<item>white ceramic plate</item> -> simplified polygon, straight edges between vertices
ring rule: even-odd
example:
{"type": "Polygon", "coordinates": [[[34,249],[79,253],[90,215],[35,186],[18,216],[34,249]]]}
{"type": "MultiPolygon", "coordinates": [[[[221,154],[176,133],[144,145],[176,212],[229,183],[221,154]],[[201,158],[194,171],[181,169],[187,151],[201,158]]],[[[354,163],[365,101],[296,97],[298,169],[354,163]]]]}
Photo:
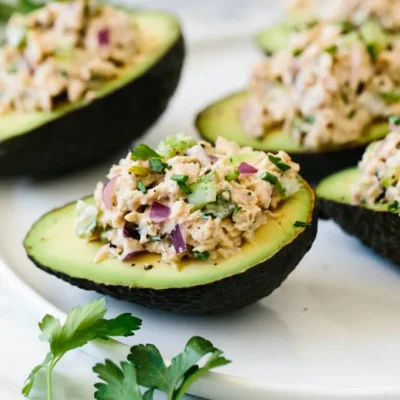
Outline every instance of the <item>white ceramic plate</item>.
{"type": "MultiPolygon", "coordinates": [[[[130,311],[144,320],[143,328],[133,341],[156,343],[167,356],[174,355],[191,335],[201,335],[207,337],[224,350],[233,363],[208,377],[194,388],[194,393],[216,399],[345,399],[400,399],[400,320],[397,313],[400,308],[400,274],[394,267],[343,233],[332,223],[321,222],[318,237],[312,250],[280,289],[268,298],[240,312],[218,317],[191,317],[153,311],[131,304],[108,299],[111,314],[130,311]]],[[[65,311],[74,305],[92,299],[96,294],[82,291],[56,279],[35,268],[26,258],[22,245],[23,238],[33,221],[46,211],[91,192],[97,180],[102,179],[108,168],[108,164],[98,168],[60,179],[40,183],[27,180],[0,182],[0,251],[10,283],[34,308],[39,318],[46,312],[65,311]]],[[[260,56],[249,39],[220,39],[206,45],[198,44],[191,49],[179,91],[166,115],[143,140],[154,146],[162,136],[182,131],[193,132],[192,121],[197,110],[219,96],[243,86],[247,80],[249,68],[260,56]]]]}

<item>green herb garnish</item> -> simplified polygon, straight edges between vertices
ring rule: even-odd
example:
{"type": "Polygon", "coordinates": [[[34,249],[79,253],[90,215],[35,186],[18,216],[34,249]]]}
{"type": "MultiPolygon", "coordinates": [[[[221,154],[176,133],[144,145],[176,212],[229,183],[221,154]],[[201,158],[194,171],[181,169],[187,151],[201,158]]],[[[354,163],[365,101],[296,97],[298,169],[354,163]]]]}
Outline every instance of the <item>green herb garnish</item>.
{"type": "Polygon", "coordinates": [[[376,61],[377,59],[377,50],[374,44],[368,44],[367,43],[366,48],[369,54],[372,61],[376,61]]]}
{"type": "Polygon", "coordinates": [[[400,91],[387,91],[385,92],[381,92],[379,93],[382,98],[386,101],[390,103],[400,101],[400,91]]]}
{"type": "Polygon", "coordinates": [[[82,307],[78,306],[72,309],[68,314],[65,323],[61,325],[60,320],[50,315],[46,315],[38,325],[42,333],[40,339],[49,343],[50,349],[43,362],[35,367],[30,374],[22,391],[22,395],[28,397],[33,387],[37,373],[43,369],[47,369],[47,382],[48,400],[53,400],[52,375],[53,370],[62,357],[71,350],[81,347],[91,341],[98,339],[106,339],[119,336],[130,336],[134,335],[134,331],[139,329],[141,324],[141,320],[129,314],[123,314],[113,319],[108,320],[104,318],[106,312],[105,299],[99,299],[87,304],[82,307]]]}
{"type": "Polygon", "coordinates": [[[208,260],[210,253],[207,251],[202,252],[196,251],[192,251],[192,254],[198,259],[204,261],[208,260]]]}
{"type": "Polygon", "coordinates": [[[264,180],[274,185],[278,182],[278,177],[268,172],[263,172],[260,177],[264,180]]]}
{"type": "Polygon", "coordinates": [[[339,23],[338,23],[342,30],[342,33],[345,34],[346,34],[354,30],[354,26],[353,25],[350,21],[346,20],[341,20],[343,21],[339,21],[339,23]]]}
{"type": "Polygon", "coordinates": [[[137,186],[140,191],[144,194],[148,193],[147,192],[147,189],[143,183],[139,180],[137,182],[137,186]]]}
{"type": "Polygon", "coordinates": [[[177,182],[181,182],[186,183],[188,180],[188,176],[186,175],[172,175],[171,178],[171,180],[173,180],[177,182]]]}
{"type": "Polygon", "coordinates": [[[241,211],[243,208],[241,206],[237,206],[233,212],[232,215],[232,219],[233,221],[237,213],[241,211]]]}
{"type": "Polygon", "coordinates": [[[181,190],[187,195],[191,194],[192,192],[192,190],[190,188],[186,183],[182,182],[177,182],[178,185],[181,190]]]}
{"type": "Polygon", "coordinates": [[[135,147],[131,153],[131,158],[136,161],[141,160],[147,160],[151,158],[156,159],[161,159],[162,157],[156,152],[148,146],[147,145],[142,143],[135,147]]]}
{"type": "Polygon", "coordinates": [[[336,54],[338,50],[338,46],[334,44],[329,46],[324,49],[325,52],[334,55],[332,54],[336,54]]]}
{"type": "Polygon", "coordinates": [[[304,49],[298,48],[296,49],[294,49],[293,52],[293,56],[296,57],[300,56],[302,54],[303,50],[304,49]]]}
{"type": "Polygon", "coordinates": [[[304,122],[308,123],[309,124],[314,124],[316,120],[315,116],[309,115],[311,116],[308,116],[304,117],[304,122]]]}
{"type": "Polygon", "coordinates": [[[229,182],[233,180],[237,180],[239,176],[239,171],[237,170],[235,170],[229,173],[225,176],[225,179],[229,182]]]}
{"type": "Polygon", "coordinates": [[[393,202],[388,205],[388,210],[391,211],[398,211],[399,209],[400,204],[399,203],[397,200],[394,200],[393,202]]]}
{"type": "Polygon", "coordinates": [[[297,221],[294,223],[294,227],[300,228],[301,227],[307,227],[311,226],[311,223],[302,221],[297,221]]]}
{"type": "MultiPolygon", "coordinates": [[[[166,366],[159,351],[155,346],[150,344],[132,346],[127,360],[118,365],[109,360],[94,366],[93,371],[97,374],[100,381],[95,384],[96,391],[93,397],[98,400],[153,400],[153,394],[156,389],[165,393],[167,400],[181,400],[192,384],[210,370],[231,363],[223,355],[222,351],[215,347],[207,340],[201,337],[195,336],[188,341],[183,351],[172,359],[170,366],[166,366]],[[197,364],[207,356],[201,367],[197,364]],[[142,394],[142,387],[149,388],[142,394]]],[[[110,320],[103,319],[107,310],[104,299],[99,299],[80,307],[75,307],[68,314],[65,322],[62,326],[59,320],[50,315],[46,315],[39,325],[42,332],[40,339],[50,343],[50,350],[43,362],[34,368],[28,378],[22,392],[25,397],[29,396],[34,386],[37,373],[43,370],[47,370],[47,400],[53,400],[52,373],[56,365],[66,353],[96,339],[106,340],[112,337],[125,336],[131,336],[140,328],[141,320],[129,314],[122,314],[110,320]]],[[[112,346],[128,347],[122,343],[114,342],[112,346]]]]}
{"type": "Polygon", "coordinates": [[[271,162],[283,172],[284,172],[290,169],[291,167],[283,162],[281,158],[273,156],[274,155],[268,154],[268,157],[271,162]]]}
{"type": "Polygon", "coordinates": [[[389,119],[389,123],[392,125],[399,126],[400,124],[400,117],[398,116],[390,116],[389,119]]]}
{"type": "Polygon", "coordinates": [[[172,167],[165,163],[160,160],[161,159],[155,158],[150,158],[149,161],[150,167],[153,171],[157,173],[162,173],[166,167],[166,169],[171,169],[172,167]]]}

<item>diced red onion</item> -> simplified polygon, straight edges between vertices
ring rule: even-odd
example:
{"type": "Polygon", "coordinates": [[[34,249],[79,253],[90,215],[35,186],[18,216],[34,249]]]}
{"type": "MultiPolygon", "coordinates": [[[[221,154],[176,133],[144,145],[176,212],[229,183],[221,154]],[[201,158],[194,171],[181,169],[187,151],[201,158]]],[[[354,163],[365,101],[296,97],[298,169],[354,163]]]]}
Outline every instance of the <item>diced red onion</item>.
{"type": "Polygon", "coordinates": [[[253,174],[257,172],[258,170],[254,167],[244,162],[242,162],[239,167],[238,170],[241,175],[249,174],[253,174]]]}
{"type": "Polygon", "coordinates": [[[400,133],[400,125],[390,124],[390,130],[393,132],[400,133]]]}
{"type": "Polygon", "coordinates": [[[170,207],[158,202],[153,202],[151,206],[150,213],[150,219],[155,222],[162,222],[166,220],[170,216],[171,212],[171,211],[170,207]]]}
{"type": "Polygon", "coordinates": [[[219,158],[217,156],[213,155],[208,155],[208,156],[210,160],[213,164],[219,161],[219,158]]]}
{"type": "Polygon", "coordinates": [[[120,176],[121,175],[117,175],[106,183],[103,190],[103,201],[106,208],[106,209],[110,209],[113,205],[113,200],[115,196],[116,192],[117,184],[117,180],[120,176]]]}
{"type": "Polygon", "coordinates": [[[131,252],[129,253],[128,254],[124,256],[123,261],[124,261],[128,260],[132,258],[137,254],[140,252],[131,252]]]}
{"type": "Polygon", "coordinates": [[[105,28],[98,31],[98,42],[100,46],[105,46],[109,45],[110,39],[110,30],[107,28],[105,28]]]}
{"type": "Polygon", "coordinates": [[[174,247],[177,254],[179,254],[185,251],[186,251],[187,247],[181,231],[181,228],[179,224],[177,224],[174,229],[174,230],[171,231],[171,239],[174,247]]]}

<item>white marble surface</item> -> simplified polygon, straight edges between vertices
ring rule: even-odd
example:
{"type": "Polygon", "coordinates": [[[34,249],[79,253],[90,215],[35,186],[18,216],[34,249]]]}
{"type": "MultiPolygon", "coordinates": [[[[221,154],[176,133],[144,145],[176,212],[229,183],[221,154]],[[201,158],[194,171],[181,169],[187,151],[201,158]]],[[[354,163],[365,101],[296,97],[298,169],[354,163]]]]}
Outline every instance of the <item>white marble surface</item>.
{"type": "MultiPolygon", "coordinates": [[[[29,306],[7,286],[0,270],[0,400],[9,400],[23,399],[21,392],[24,381],[33,367],[42,361],[48,350],[46,345],[38,340],[39,329],[37,316],[29,306]]],[[[67,355],[55,369],[54,378],[54,400],[86,400],[93,399],[94,390],[93,386],[96,381],[96,377],[92,370],[93,365],[99,361],[92,358],[83,352],[76,350],[67,355]]],[[[46,400],[46,392],[41,390],[43,379],[38,388],[31,397],[32,400],[46,400]]],[[[155,400],[162,400],[164,396],[160,394],[155,396],[155,400]]],[[[186,396],[185,400],[196,399],[191,396],[186,396]]]]}

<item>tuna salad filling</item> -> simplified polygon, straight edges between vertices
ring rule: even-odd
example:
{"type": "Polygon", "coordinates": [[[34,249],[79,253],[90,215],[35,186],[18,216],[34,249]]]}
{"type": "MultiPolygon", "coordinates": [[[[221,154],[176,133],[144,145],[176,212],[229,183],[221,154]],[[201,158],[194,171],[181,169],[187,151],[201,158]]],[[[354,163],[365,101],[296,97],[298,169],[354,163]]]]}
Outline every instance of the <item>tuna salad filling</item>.
{"type": "Polygon", "coordinates": [[[134,258],[138,253],[147,252],[160,254],[163,261],[176,266],[182,258],[214,261],[230,257],[239,251],[244,242],[252,241],[257,229],[276,216],[280,204],[300,189],[298,174],[299,168],[286,153],[266,154],[247,147],[241,148],[236,144],[218,137],[215,147],[205,141],[198,142],[185,134],[166,138],[155,151],[144,144],[138,146],[109,171],[107,184],[98,183],[95,193],[95,206],[80,200],[77,205],[76,233],[80,237],[92,241],[100,241],[104,243],[93,261],[98,262],[111,257],[126,260],[134,258]]]}
{"type": "Polygon", "coordinates": [[[105,81],[118,77],[123,67],[134,63],[139,52],[140,42],[139,32],[128,13],[107,5],[96,5],[93,0],[77,0],[64,2],[53,2],[38,10],[26,15],[17,14],[11,17],[6,30],[7,44],[0,49],[0,115],[13,111],[21,112],[50,111],[61,103],[78,101],[83,98],[90,100],[95,97],[95,90],[105,81]]]}
{"type": "Polygon", "coordinates": [[[376,142],[370,145],[363,156],[362,160],[359,164],[360,177],[357,182],[353,185],[352,192],[352,199],[354,204],[359,204],[371,206],[382,205],[386,205],[389,211],[396,211],[400,212],[400,117],[390,117],[391,133],[387,135],[385,139],[376,142]]]}
{"type": "Polygon", "coordinates": [[[288,48],[277,52],[255,67],[252,75],[249,99],[240,111],[240,120],[244,129],[249,136],[261,138],[275,127],[282,126],[285,133],[291,136],[301,146],[312,149],[332,148],[356,142],[373,122],[400,113],[400,41],[392,35],[387,35],[376,22],[368,20],[359,28],[340,23],[319,23],[301,31],[293,32],[288,48]]]}
{"type": "Polygon", "coordinates": [[[385,30],[396,31],[400,30],[400,0],[336,0],[332,1],[320,0],[292,0],[289,4],[289,11],[297,12],[306,9],[308,13],[308,18],[313,18],[325,21],[332,21],[345,20],[355,25],[359,26],[368,19],[373,19],[381,25],[385,30]]]}

